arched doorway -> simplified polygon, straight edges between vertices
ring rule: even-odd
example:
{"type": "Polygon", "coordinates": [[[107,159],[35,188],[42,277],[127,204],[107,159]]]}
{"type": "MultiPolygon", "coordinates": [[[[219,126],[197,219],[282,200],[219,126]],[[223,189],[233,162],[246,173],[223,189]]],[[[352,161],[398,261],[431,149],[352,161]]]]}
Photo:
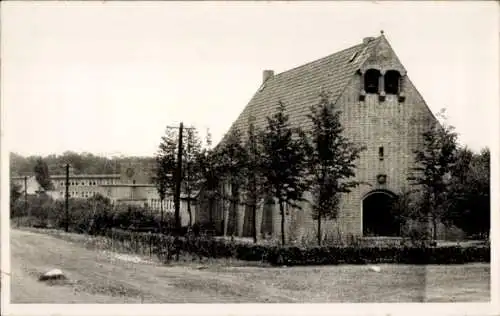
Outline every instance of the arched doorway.
{"type": "Polygon", "coordinates": [[[400,226],[399,222],[392,212],[392,203],[397,196],[390,191],[380,190],[369,192],[363,199],[362,204],[362,214],[363,236],[367,237],[376,236],[388,236],[395,237],[400,235],[400,226]]]}

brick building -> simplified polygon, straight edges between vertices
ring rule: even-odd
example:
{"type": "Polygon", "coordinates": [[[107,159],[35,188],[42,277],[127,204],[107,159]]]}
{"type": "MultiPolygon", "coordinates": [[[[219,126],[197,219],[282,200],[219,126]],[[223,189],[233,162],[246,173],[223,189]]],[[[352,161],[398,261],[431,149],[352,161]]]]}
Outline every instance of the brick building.
{"type": "MultiPolygon", "coordinates": [[[[267,123],[265,118],[277,110],[278,100],[284,103],[292,126],[307,130],[312,125],[306,115],[310,113],[309,107],[319,101],[320,91],[329,93],[337,108],[342,111],[342,122],[345,129],[344,133],[350,140],[367,147],[357,163],[356,180],[367,182],[342,197],[338,220],[325,220],[322,225],[325,234],[368,236],[395,236],[399,234],[399,225],[395,224],[388,207],[390,200],[410,185],[407,180],[408,172],[414,162],[414,152],[422,143],[421,135],[426,125],[437,121],[407,74],[406,70],[382,32],[379,37],[368,37],[358,44],[328,56],[278,74],[268,70],[263,71],[263,82],[230,129],[238,129],[245,135],[251,119],[257,128],[264,129],[267,123]]],[[[234,212],[229,212],[228,205],[219,202],[214,217],[225,222],[226,230],[240,236],[251,236],[251,214],[242,207],[234,212]]],[[[310,202],[304,202],[300,211],[286,213],[286,235],[291,239],[306,235],[315,236],[316,224],[311,215],[310,202]]],[[[262,234],[280,235],[279,206],[267,203],[258,209],[257,220],[257,231],[262,234]]],[[[304,197],[310,200],[310,193],[304,197]]],[[[200,218],[207,218],[205,213],[200,218]]]]}

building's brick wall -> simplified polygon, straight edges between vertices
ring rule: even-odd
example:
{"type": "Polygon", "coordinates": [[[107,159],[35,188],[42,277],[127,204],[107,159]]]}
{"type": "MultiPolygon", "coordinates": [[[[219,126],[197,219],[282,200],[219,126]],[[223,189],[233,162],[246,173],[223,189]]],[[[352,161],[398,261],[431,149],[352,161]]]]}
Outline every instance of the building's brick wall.
{"type": "Polygon", "coordinates": [[[377,94],[367,95],[365,101],[358,101],[360,76],[354,79],[339,101],[342,110],[346,136],[356,143],[365,145],[366,149],[360,156],[355,180],[366,182],[371,185],[363,184],[344,197],[341,203],[339,217],[337,223],[325,223],[322,228],[327,232],[334,233],[338,228],[342,233],[358,235],[362,234],[362,199],[368,192],[378,189],[385,189],[397,194],[403,191],[409,184],[407,179],[409,170],[413,165],[414,150],[419,146],[426,118],[433,117],[412,85],[407,84],[405,88],[406,100],[400,104],[396,96],[388,95],[385,101],[380,102],[377,94]],[[386,184],[377,184],[377,174],[387,174],[386,184]],[[378,150],[381,145],[384,149],[384,160],[380,162],[378,150]]]}
{"type": "MultiPolygon", "coordinates": [[[[362,84],[362,77],[359,73],[353,77],[351,82],[337,101],[336,105],[342,112],[342,119],[345,129],[344,133],[352,141],[358,144],[366,146],[366,150],[361,154],[358,164],[356,179],[367,183],[361,185],[350,193],[343,196],[340,206],[340,211],[337,220],[324,220],[322,224],[323,234],[362,235],[362,201],[364,196],[372,190],[383,189],[399,194],[408,187],[408,173],[414,162],[414,152],[421,144],[421,135],[426,125],[434,121],[434,117],[421,96],[407,77],[403,77],[402,91],[406,97],[403,102],[399,102],[397,95],[387,95],[384,101],[379,101],[379,94],[367,94],[364,101],[359,100],[362,84]],[[385,184],[377,184],[377,174],[385,174],[387,179],[385,184]],[[384,161],[379,160],[379,146],[384,148],[384,161]]],[[[317,231],[317,222],[312,219],[311,212],[311,205],[307,202],[303,202],[301,210],[294,210],[286,219],[286,232],[289,238],[314,237],[317,231]]],[[[262,227],[261,232],[268,232],[278,237],[281,231],[280,222],[279,207],[275,203],[274,207],[266,206],[262,216],[262,227]]],[[[390,54],[381,61],[375,57],[364,65],[368,68],[374,67],[383,70],[397,69],[404,73],[404,69],[390,48],[384,47],[390,54]]],[[[244,235],[248,235],[252,231],[245,228],[244,235]]],[[[310,199],[310,194],[306,194],[306,198],[310,199]]],[[[250,218],[242,214],[245,219],[250,218]]]]}
{"type": "MultiPolygon", "coordinates": [[[[326,87],[334,86],[335,91],[327,91],[339,96],[335,101],[336,107],[342,111],[341,116],[345,135],[356,144],[366,146],[357,163],[356,180],[364,182],[350,193],[342,195],[337,220],[322,220],[322,235],[344,237],[363,234],[363,199],[369,193],[375,190],[385,190],[397,195],[409,188],[408,176],[414,165],[415,150],[422,147],[422,134],[429,124],[435,124],[436,120],[421,96],[407,76],[405,69],[383,36],[360,67],[360,72],[354,75],[341,94],[332,81],[326,81],[323,75],[333,73],[328,69],[309,71],[303,71],[301,78],[282,83],[272,91],[279,92],[279,99],[286,104],[291,124],[300,122],[299,126],[304,129],[310,128],[311,124],[305,117],[309,112],[310,103],[326,87]],[[397,70],[402,76],[398,95],[385,95],[385,99],[380,99],[379,94],[366,94],[365,99],[360,101],[360,95],[364,89],[363,74],[369,69],[377,69],[383,74],[390,70],[397,70]],[[376,179],[379,174],[386,175],[386,182],[380,185],[376,179]],[[379,147],[383,147],[384,153],[383,161],[379,159],[379,147]]],[[[288,241],[305,238],[316,238],[317,230],[317,222],[312,218],[311,195],[307,191],[305,195],[306,201],[301,203],[302,208],[286,212],[285,231],[288,241]]],[[[218,203],[217,220],[226,220],[226,232],[237,235],[251,236],[253,223],[251,209],[241,207],[236,211],[230,212],[228,203],[218,203]]],[[[267,203],[257,208],[257,233],[262,234],[272,234],[276,239],[281,233],[281,218],[278,203],[267,203]]],[[[452,233],[439,225],[438,237],[449,237],[452,233]]],[[[254,113],[258,122],[264,120],[269,111],[254,113]]],[[[337,65],[316,63],[316,67],[335,67],[337,65]]],[[[383,91],[384,79],[379,80],[379,91],[383,91]]],[[[268,95],[268,101],[274,98],[268,95]]],[[[336,81],[343,75],[338,75],[336,81]]]]}

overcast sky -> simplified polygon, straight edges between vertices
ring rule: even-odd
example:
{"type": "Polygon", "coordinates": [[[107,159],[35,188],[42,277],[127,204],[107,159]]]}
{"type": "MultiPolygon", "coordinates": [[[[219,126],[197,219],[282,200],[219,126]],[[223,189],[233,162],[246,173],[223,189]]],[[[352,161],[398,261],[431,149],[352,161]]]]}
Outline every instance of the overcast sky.
{"type": "Polygon", "coordinates": [[[368,2],[352,3],[330,2],[256,3],[248,2],[184,3],[162,2],[86,3],[2,2],[1,30],[2,58],[2,132],[11,151],[27,155],[58,153],[69,150],[99,154],[153,155],[165,127],[183,121],[204,131],[209,127],[215,142],[221,138],[261,84],[263,69],[271,69],[280,72],[325,56],[361,42],[363,37],[379,35],[382,29],[420,92],[433,112],[445,107],[463,142],[476,150],[497,141],[499,48],[498,5],[494,2],[368,2]]]}

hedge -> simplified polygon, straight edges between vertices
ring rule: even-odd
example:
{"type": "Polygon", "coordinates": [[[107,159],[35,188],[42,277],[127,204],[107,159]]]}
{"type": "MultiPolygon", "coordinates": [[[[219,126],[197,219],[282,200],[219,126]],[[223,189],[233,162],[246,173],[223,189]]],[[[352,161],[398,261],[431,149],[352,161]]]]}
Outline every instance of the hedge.
{"type": "Polygon", "coordinates": [[[130,249],[137,252],[144,252],[147,248],[151,253],[168,260],[172,258],[174,254],[188,254],[204,258],[232,258],[247,261],[257,261],[266,262],[272,265],[325,265],[348,264],[377,264],[381,263],[414,264],[460,264],[472,262],[490,262],[490,246],[466,247],[455,246],[443,247],[362,247],[350,246],[346,247],[332,246],[302,248],[298,247],[283,247],[267,245],[244,244],[208,237],[181,237],[175,238],[174,236],[149,233],[142,233],[113,229],[105,234],[112,240],[124,244],[130,249]]]}
{"type": "Polygon", "coordinates": [[[303,249],[296,247],[290,247],[278,249],[269,256],[268,260],[271,264],[278,265],[309,265],[342,264],[373,264],[386,263],[409,264],[460,264],[474,262],[490,262],[490,247],[467,247],[451,246],[449,247],[339,247],[319,247],[303,249]]]}
{"type": "MultiPolygon", "coordinates": [[[[172,230],[174,226],[174,216],[172,213],[164,212],[163,217],[163,222],[160,224],[160,214],[152,212],[145,207],[130,205],[120,204],[113,206],[108,198],[98,195],[88,199],[70,199],[69,220],[68,228],[70,232],[85,233],[99,235],[105,234],[108,229],[115,228],[124,228],[137,231],[147,231],[158,232],[161,225],[164,231],[172,230]]],[[[66,214],[63,200],[54,200],[49,196],[42,194],[35,196],[28,196],[28,202],[26,206],[23,198],[11,204],[10,210],[11,218],[14,222],[19,222],[23,221],[24,225],[40,227],[40,228],[49,227],[64,229],[66,225],[66,214]],[[29,216],[29,223],[23,220],[29,216]]]]}

